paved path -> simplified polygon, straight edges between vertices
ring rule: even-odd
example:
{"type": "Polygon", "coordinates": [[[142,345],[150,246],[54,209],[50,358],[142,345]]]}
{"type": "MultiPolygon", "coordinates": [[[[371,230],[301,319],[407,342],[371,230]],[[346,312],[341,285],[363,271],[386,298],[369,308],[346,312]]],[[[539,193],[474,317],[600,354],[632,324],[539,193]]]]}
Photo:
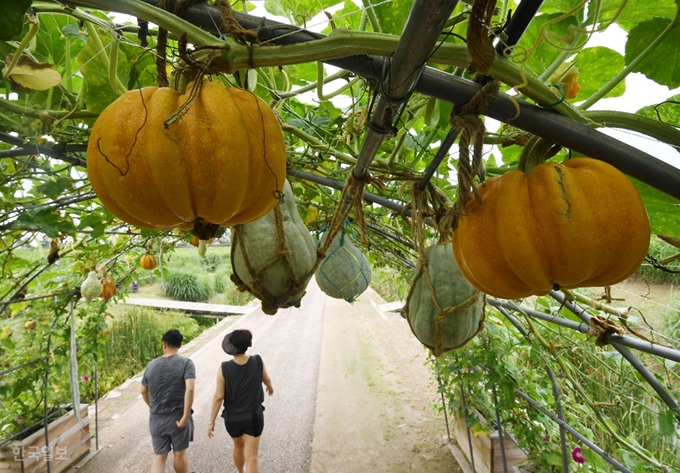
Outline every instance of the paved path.
{"type": "MultiPolygon", "coordinates": [[[[312,281],[300,309],[282,309],[273,317],[263,314],[259,308],[242,317],[219,333],[205,334],[214,337],[190,356],[195,361],[197,372],[197,385],[194,405],[196,430],[195,439],[190,448],[190,471],[201,473],[214,473],[234,470],[231,458],[232,444],[223,426],[218,424],[215,437],[207,439],[207,426],[218,366],[229,357],[221,350],[222,336],[235,327],[251,329],[254,335],[253,345],[248,354],[260,354],[272,377],[275,394],[265,400],[265,433],[262,437],[260,451],[260,471],[296,473],[309,472],[322,330],[326,297],[312,281]]],[[[150,438],[148,434],[148,408],[139,395],[139,378],[135,378],[121,389],[118,407],[101,407],[100,452],[77,471],[85,473],[141,472],[148,471],[152,459],[150,438]]],[[[223,327],[230,322],[224,321],[219,325],[223,327]]]]}

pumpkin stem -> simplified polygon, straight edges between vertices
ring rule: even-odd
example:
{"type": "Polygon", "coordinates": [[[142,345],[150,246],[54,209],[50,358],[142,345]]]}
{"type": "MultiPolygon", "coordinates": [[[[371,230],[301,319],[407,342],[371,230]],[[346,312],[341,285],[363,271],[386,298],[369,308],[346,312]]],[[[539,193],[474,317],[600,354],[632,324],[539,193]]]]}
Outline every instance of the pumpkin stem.
{"type": "Polygon", "coordinates": [[[528,174],[532,168],[546,162],[546,160],[555,155],[561,148],[561,146],[535,135],[529,139],[520,156],[518,166],[519,169],[526,174],[528,174]]]}
{"type": "Polygon", "coordinates": [[[210,223],[206,221],[201,217],[200,217],[194,221],[194,226],[193,233],[198,236],[199,240],[208,240],[215,237],[220,226],[217,224],[210,223]]]}

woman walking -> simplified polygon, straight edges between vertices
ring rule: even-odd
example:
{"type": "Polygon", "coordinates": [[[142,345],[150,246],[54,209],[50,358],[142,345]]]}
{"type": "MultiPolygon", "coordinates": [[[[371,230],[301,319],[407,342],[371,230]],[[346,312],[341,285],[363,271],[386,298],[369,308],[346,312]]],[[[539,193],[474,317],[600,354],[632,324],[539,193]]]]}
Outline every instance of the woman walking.
{"type": "Polygon", "coordinates": [[[268,374],[259,355],[249,356],[244,353],[252,346],[252,333],[248,330],[234,330],[223,338],[222,347],[227,354],[232,355],[234,359],[222,363],[218,371],[216,386],[208,430],[208,437],[213,438],[215,421],[221,405],[225,406],[222,413],[227,431],[234,443],[233,460],[239,473],[246,471],[250,473],[258,473],[258,454],[260,437],[264,428],[263,405],[264,397],[263,382],[270,397],[274,391],[268,374]]]}

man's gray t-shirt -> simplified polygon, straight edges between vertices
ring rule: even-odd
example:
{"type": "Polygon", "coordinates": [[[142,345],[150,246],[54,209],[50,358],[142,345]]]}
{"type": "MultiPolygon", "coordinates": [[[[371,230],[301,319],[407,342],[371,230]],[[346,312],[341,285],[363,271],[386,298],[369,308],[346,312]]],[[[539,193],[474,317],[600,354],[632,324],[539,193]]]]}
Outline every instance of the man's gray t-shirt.
{"type": "Polygon", "coordinates": [[[166,357],[160,357],[150,362],[145,371],[142,380],[142,385],[148,388],[149,392],[151,414],[169,414],[176,410],[184,408],[184,401],[186,385],[184,380],[196,378],[195,365],[191,359],[178,355],[174,355],[166,357]]]}

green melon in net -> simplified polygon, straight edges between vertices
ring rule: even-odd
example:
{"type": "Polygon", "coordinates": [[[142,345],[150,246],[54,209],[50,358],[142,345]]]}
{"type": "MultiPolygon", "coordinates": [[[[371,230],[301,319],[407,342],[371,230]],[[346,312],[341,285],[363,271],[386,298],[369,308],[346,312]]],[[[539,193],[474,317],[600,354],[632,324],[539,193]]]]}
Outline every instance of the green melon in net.
{"type": "MultiPolygon", "coordinates": [[[[344,229],[349,225],[344,225],[342,229],[335,237],[326,251],[326,256],[319,266],[315,274],[316,281],[323,292],[332,298],[343,299],[351,302],[368,288],[371,281],[371,267],[365,255],[353,243],[344,229]]],[[[326,241],[327,232],[321,236],[321,247],[326,241]]]]}
{"type": "Polygon", "coordinates": [[[416,267],[415,274],[405,305],[404,311],[414,335],[437,356],[443,353],[463,346],[479,332],[483,325],[484,295],[468,282],[459,270],[450,244],[432,245],[425,249],[426,264],[419,263],[416,267]]]}
{"type": "Polygon", "coordinates": [[[231,257],[233,273],[231,279],[240,289],[250,292],[261,301],[262,311],[272,316],[280,308],[299,307],[317,259],[317,247],[307,228],[298,213],[294,195],[290,183],[286,181],[284,187],[284,200],[262,218],[254,222],[235,226],[232,230],[232,250],[231,257]]]}

